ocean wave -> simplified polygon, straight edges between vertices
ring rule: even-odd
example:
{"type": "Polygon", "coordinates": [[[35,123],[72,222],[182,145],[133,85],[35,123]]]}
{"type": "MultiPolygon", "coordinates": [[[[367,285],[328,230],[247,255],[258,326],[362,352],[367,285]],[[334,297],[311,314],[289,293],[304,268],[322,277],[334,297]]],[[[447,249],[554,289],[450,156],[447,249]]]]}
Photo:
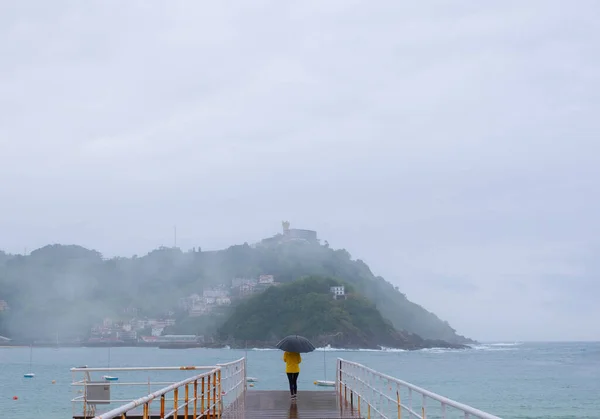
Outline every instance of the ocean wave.
{"type": "MultiPolygon", "coordinates": [[[[481,351],[511,351],[518,350],[521,343],[491,343],[487,344],[472,344],[467,346],[474,350],[481,351]]],[[[460,353],[464,352],[464,349],[438,348],[426,348],[419,350],[419,352],[434,353],[438,354],[447,353],[460,353]]]]}
{"type": "MultiPolygon", "coordinates": [[[[315,351],[338,352],[367,352],[390,353],[410,352],[409,350],[386,347],[380,347],[380,349],[360,349],[338,348],[327,345],[328,346],[315,348],[315,351]]],[[[481,351],[508,351],[517,350],[521,343],[492,343],[488,344],[478,344],[466,345],[474,350],[481,351]]],[[[417,350],[414,352],[421,352],[439,354],[447,353],[464,352],[465,349],[437,348],[434,347],[417,350]]],[[[280,349],[274,348],[251,348],[250,351],[277,351],[280,349]]]]}
{"type": "Polygon", "coordinates": [[[418,350],[418,352],[433,353],[437,354],[446,353],[458,352],[462,352],[465,350],[463,349],[440,348],[437,348],[433,347],[435,348],[425,348],[418,350]]]}
{"type": "Polygon", "coordinates": [[[331,345],[327,345],[326,347],[315,348],[316,351],[320,351],[343,352],[403,352],[407,351],[403,349],[384,347],[380,347],[380,349],[357,349],[339,348],[331,347],[331,345]]]}
{"type": "Polygon", "coordinates": [[[491,346],[504,347],[504,346],[508,347],[515,346],[519,346],[523,344],[522,342],[515,342],[511,343],[489,343],[485,345],[491,346]]]}
{"type": "Polygon", "coordinates": [[[477,344],[469,345],[472,349],[486,351],[511,351],[518,350],[521,343],[490,343],[486,344],[477,344]]]}
{"type": "Polygon", "coordinates": [[[408,350],[395,348],[382,347],[381,346],[381,351],[386,352],[405,352],[408,350]]]}

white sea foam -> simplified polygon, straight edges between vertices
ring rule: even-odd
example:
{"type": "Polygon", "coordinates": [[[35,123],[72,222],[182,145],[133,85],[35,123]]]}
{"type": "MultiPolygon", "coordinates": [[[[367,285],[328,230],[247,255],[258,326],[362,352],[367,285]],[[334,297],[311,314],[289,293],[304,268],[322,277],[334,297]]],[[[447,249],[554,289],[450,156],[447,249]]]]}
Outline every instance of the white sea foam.
{"type": "Polygon", "coordinates": [[[460,349],[440,348],[426,348],[418,350],[419,352],[432,353],[439,354],[444,353],[455,352],[459,352],[464,351],[464,349],[460,349]]]}
{"type": "Polygon", "coordinates": [[[405,350],[396,348],[382,347],[379,349],[353,349],[335,348],[330,346],[332,345],[328,345],[325,347],[320,347],[315,349],[316,351],[320,351],[343,352],[405,352],[405,350]]]}
{"type": "MultiPolygon", "coordinates": [[[[328,346],[315,348],[315,351],[338,352],[375,352],[394,353],[409,352],[408,350],[388,347],[380,347],[380,349],[357,349],[337,348],[327,345],[328,346]]],[[[516,343],[496,343],[476,344],[468,345],[471,349],[479,351],[507,351],[518,350],[518,347],[523,343],[514,342],[516,343]]],[[[464,352],[464,349],[438,348],[424,348],[416,351],[418,352],[433,353],[438,354],[460,352],[464,352]]],[[[280,349],[274,348],[253,348],[247,350],[256,351],[277,351],[280,349]]]]}
{"type": "Polygon", "coordinates": [[[509,347],[514,346],[518,346],[522,345],[522,342],[515,342],[511,343],[489,343],[485,345],[492,346],[497,346],[502,347],[506,346],[509,347]]]}
{"type": "Polygon", "coordinates": [[[478,344],[468,345],[473,349],[477,350],[490,351],[509,351],[518,350],[518,348],[522,343],[515,342],[513,343],[490,343],[478,344]]]}

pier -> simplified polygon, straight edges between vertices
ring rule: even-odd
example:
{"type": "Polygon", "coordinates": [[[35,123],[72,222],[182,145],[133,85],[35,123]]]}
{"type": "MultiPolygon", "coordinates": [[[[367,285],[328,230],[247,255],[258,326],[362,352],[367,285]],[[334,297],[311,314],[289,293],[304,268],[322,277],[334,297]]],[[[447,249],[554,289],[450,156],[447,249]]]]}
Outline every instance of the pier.
{"type": "Polygon", "coordinates": [[[74,419],[280,419],[349,419],[353,418],[414,419],[501,419],[496,416],[444,397],[409,383],[369,368],[364,365],[338,358],[336,362],[336,378],[332,386],[308,391],[299,391],[297,401],[291,401],[289,391],[254,390],[248,387],[245,357],[232,362],[210,366],[196,366],[129,368],[72,368],[73,380],[72,385],[77,395],[72,399],[74,419]],[[172,377],[183,374],[187,377],[173,382],[172,377]],[[172,379],[159,379],[164,374],[172,379]],[[109,381],[101,377],[108,376],[113,378],[109,381]]]}

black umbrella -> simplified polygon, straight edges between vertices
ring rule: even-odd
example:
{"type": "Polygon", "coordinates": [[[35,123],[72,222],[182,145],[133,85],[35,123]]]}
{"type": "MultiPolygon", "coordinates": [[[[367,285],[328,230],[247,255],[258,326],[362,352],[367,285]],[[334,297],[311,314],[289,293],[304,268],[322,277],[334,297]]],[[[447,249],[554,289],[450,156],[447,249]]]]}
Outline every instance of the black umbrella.
{"type": "Polygon", "coordinates": [[[315,350],[315,348],[309,340],[304,337],[297,335],[291,335],[282,339],[276,346],[278,348],[284,351],[291,352],[306,353],[311,352],[315,350]]]}

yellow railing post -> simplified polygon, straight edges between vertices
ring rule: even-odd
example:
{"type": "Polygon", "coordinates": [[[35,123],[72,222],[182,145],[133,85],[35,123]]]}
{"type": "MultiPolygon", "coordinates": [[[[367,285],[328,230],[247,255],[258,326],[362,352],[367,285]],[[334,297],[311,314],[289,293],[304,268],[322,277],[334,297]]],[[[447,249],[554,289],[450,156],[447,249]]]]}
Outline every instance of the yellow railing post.
{"type": "Polygon", "coordinates": [[[177,419],[178,415],[178,388],[175,388],[174,393],[174,410],[173,419],[177,419]]]}
{"type": "Polygon", "coordinates": [[[216,372],[214,373],[213,374],[213,413],[212,417],[214,418],[216,417],[217,401],[217,393],[216,395],[217,387],[217,376],[216,372]]]}
{"type": "Polygon", "coordinates": [[[205,415],[209,418],[211,418],[210,412],[211,404],[211,377],[209,373],[208,377],[207,388],[207,396],[208,394],[207,401],[207,415],[205,415]]]}
{"type": "Polygon", "coordinates": [[[422,407],[422,419],[425,419],[426,415],[425,417],[425,407],[422,407]]]}
{"type": "Polygon", "coordinates": [[[204,416],[205,412],[205,377],[203,376],[201,380],[201,415],[204,416]]]}
{"type": "Polygon", "coordinates": [[[143,407],[143,419],[149,419],[149,404],[147,403],[145,403],[143,407]]]}
{"type": "Polygon", "coordinates": [[[397,395],[398,417],[398,419],[401,419],[402,412],[401,405],[401,401],[399,393],[399,391],[396,391],[397,395]]]}
{"type": "Polygon", "coordinates": [[[367,403],[368,409],[368,414],[367,418],[369,419],[371,418],[370,413],[371,407],[369,403],[367,403]]]}
{"type": "Polygon", "coordinates": [[[165,418],[165,394],[161,395],[160,416],[160,418],[163,419],[165,418]]]}
{"type": "Polygon", "coordinates": [[[194,383],[194,398],[193,415],[193,419],[197,419],[197,407],[198,389],[198,380],[195,380],[194,383]]]}
{"type": "Polygon", "coordinates": [[[184,415],[184,419],[188,419],[189,409],[189,384],[186,384],[185,387],[185,400],[184,398],[185,404],[184,415]]]}
{"type": "Polygon", "coordinates": [[[222,384],[222,376],[221,369],[219,369],[217,373],[218,383],[219,403],[218,417],[220,418],[222,414],[223,408],[223,403],[222,384]]]}

